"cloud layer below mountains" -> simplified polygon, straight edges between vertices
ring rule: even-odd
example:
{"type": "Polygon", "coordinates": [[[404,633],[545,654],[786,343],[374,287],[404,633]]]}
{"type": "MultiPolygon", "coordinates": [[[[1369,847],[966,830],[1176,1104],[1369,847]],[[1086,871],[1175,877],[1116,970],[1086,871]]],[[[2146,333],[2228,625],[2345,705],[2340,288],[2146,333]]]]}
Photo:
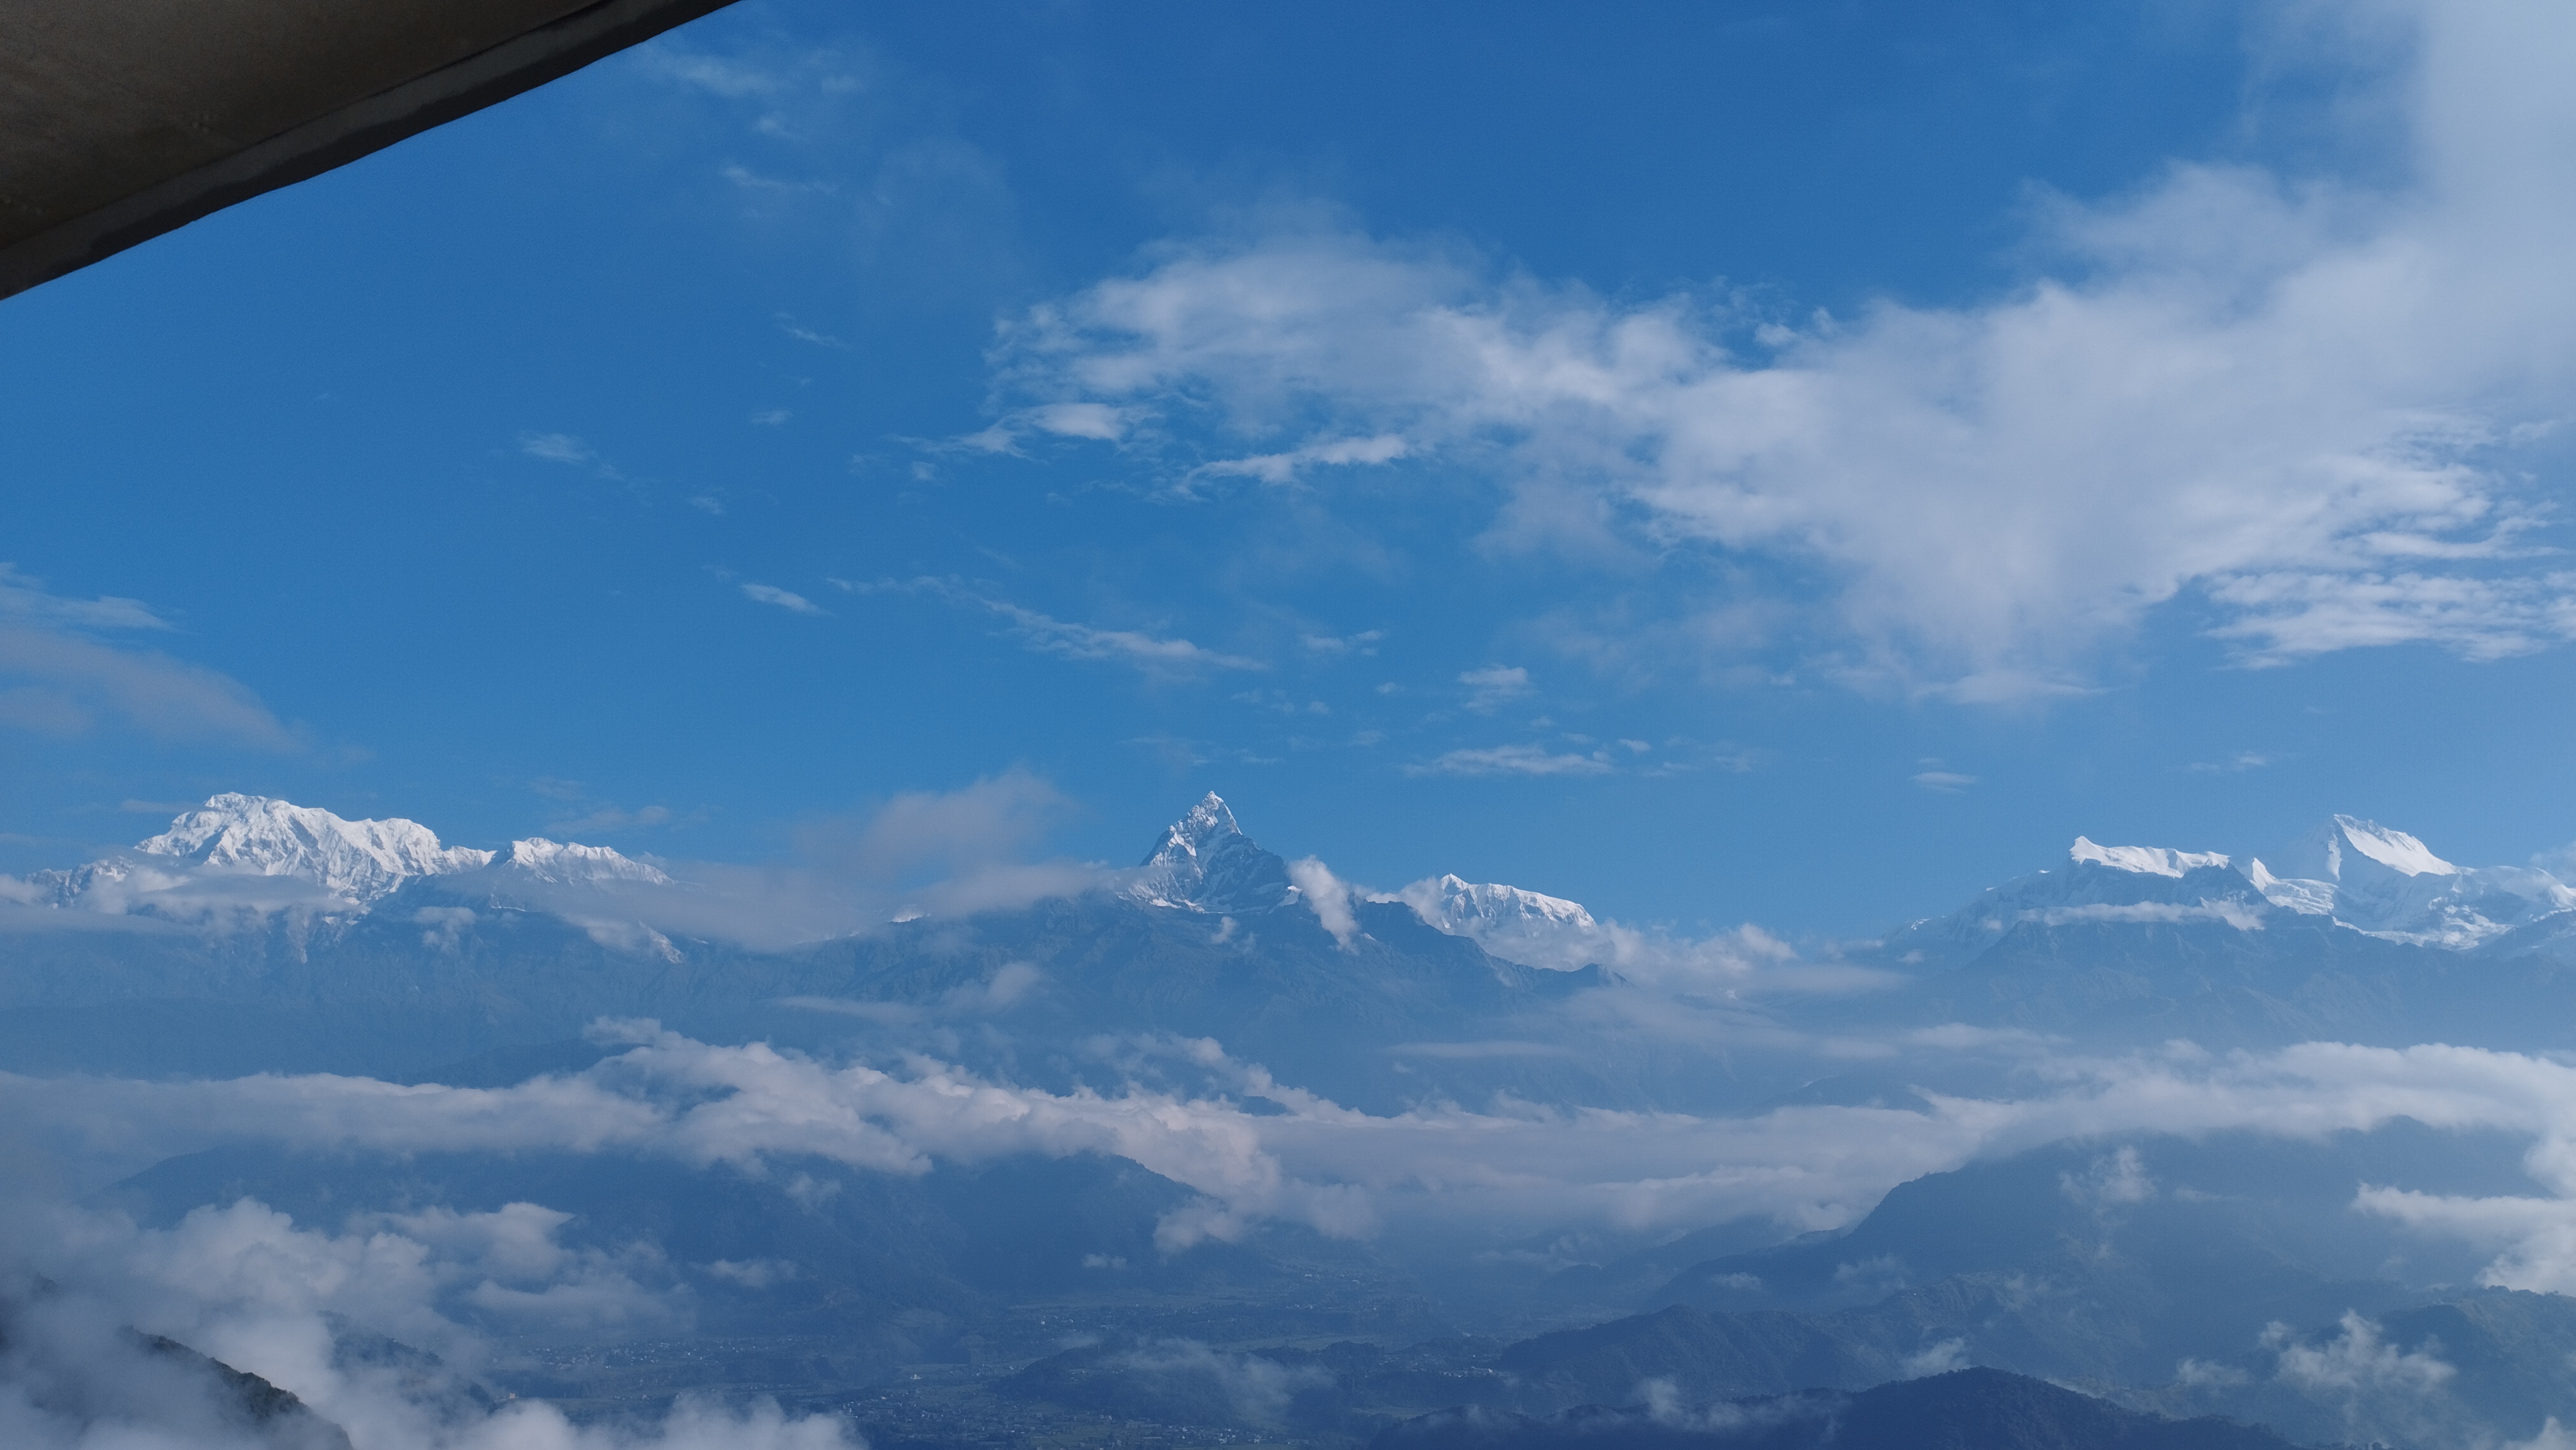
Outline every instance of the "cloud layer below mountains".
{"type": "MultiPolygon", "coordinates": [[[[2143,1053],[2083,1055],[2007,1034],[1908,1045],[2014,1061],[2009,1089],[1976,1098],[1921,1091],[1902,1106],[1795,1105],[1735,1116],[1566,1109],[1512,1099],[1363,1113],[1299,1088],[1205,1040],[1132,1040],[1122,1048],[1129,1081],[1117,1090],[1045,1092],[919,1055],[892,1066],[826,1060],[764,1045],[717,1046],[639,1022],[602,1022],[594,1034],[617,1052],[590,1069],[489,1089],[316,1075],[180,1081],[0,1076],[0,1119],[79,1179],[99,1179],[172,1154],[229,1142],[333,1150],[630,1155],[783,1176],[816,1159],[893,1175],[1023,1155],[1119,1155],[1196,1190],[1155,1235],[1166,1255],[1287,1221],[1341,1237],[1492,1245],[1536,1230],[1586,1225],[1649,1236],[1755,1215],[1797,1232],[1848,1224],[1900,1181],[2062,1140],[2229,1131],[2303,1139],[2410,1119],[2449,1131],[2498,1130],[2530,1139],[2525,1168],[2548,1195],[2469,1199],[2406,1183],[2360,1183],[2350,1208],[2492,1253],[2485,1280],[2508,1288],[2576,1289],[2576,1067],[2520,1054],[2434,1045],[2392,1050],[2325,1043],[2215,1056],[2182,1044],[2143,1053]]],[[[493,1329],[581,1334],[681,1332],[691,1315],[687,1283],[651,1244],[579,1249],[562,1241],[566,1215],[534,1202],[484,1212],[364,1210],[340,1225],[298,1224],[252,1200],[202,1208],[167,1229],[35,1200],[24,1183],[9,1210],[18,1302],[34,1273],[65,1286],[40,1331],[0,1369],[0,1423],[34,1446],[113,1444],[32,1403],[26,1388],[69,1373],[28,1360],[91,1342],[102,1364],[120,1354],[101,1327],[134,1323],[285,1383],[374,1446],[594,1450],[655,1445],[837,1446],[837,1424],[684,1405],[652,1432],[576,1430],[539,1405],[444,1421],[366,1370],[333,1366],[326,1315],[340,1314],[474,1368],[493,1329]]],[[[2112,1173],[2090,1189],[2122,1203],[2159,1190],[2141,1175],[2112,1173]]]]}
{"type": "Polygon", "coordinates": [[[318,1075],[187,1082],[0,1076],[0,1105],[11,1120],[87,1162],[138,1165],[217,1142],[260,1142],[318,1150],[629,1153],[760,1172],[807,1156],[897,1175],[1021,1154],[1122,1156],[1198,1191],[1201,1201],[1167,1219],[1158,1238],[1168,1252],[1278,1218],[1346,1238],[1430,1228],[1498,1236],[1576,1222],[1649,1232],[1761,1215],[1801,1232],[1849,1223],[1899,1181],[2067,1138],[2231,1130],[2310,1137],[2410,1118],[2441,1129],[2499,1129],[2532,1137],[2530,1172],[2559,1196],[2546,1200],[2435,1200],[2400,1184],[2367,1186],[2355,1206],[2496,1246],[2492,1281],[2520,1288],[2576,1285],[2576,1068],[2520,1054],[2433,1045],[2394,1050],[2321,1043],[2217,1058],[2185,1046],[2134,1056],[2025,1056],[2010,1096],[1969,1098],[1919,1091],[1920,1106],[1790,1106],[1738,1117],[1551,1107],[1501,1097],[1480,1108],[1437,1102],[1392,1115],[1358,1112],[1293,1086],[1205,1041],[1136,1044],[1203,1075],[1192,1092],[1133,1080],[1120,1091],[1043,1092],[917,1056],[897,1070],[829,1062],[760,1044],[718,1047],[637,1022],[599,1028],[626,1049],[587,1071],[485,1090],[318,1075]],[[1286,1113],[1246,1110],[1246,1096],[1286,1107],[1286,1113]]]}

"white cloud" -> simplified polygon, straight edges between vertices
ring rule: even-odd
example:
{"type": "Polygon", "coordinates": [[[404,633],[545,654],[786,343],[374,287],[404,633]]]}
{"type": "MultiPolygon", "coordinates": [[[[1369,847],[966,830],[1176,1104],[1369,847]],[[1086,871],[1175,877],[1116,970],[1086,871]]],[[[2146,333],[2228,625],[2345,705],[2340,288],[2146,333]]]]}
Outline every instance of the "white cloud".
{"type": "Polygon", "coordinates": [[[1423,764],[1405,766],[1407,775],[1493,776],[1582,776],[1608,774],[1616,769],[1603,751],[1590,754],[1552,753],[1538,745],[1517,744],[1500,746],[1451,750],[1423,764]]]}
{"type": "Polygon", "coordinates": [[[1386,637],[1383,630],[1369,630],[1345,637],[1316,634],[1301,634],[1299,641],[1302,647],[1320,656],[1335,657],[1356,653],[1364,657],[1377,655],[1376,645],[1386,637]]]}
{"type": "Polygon", "coordinates": [[[15,1450],[107,1450],[107,1446],[246,1445],[239,1417],[183,1361],[142,1348],[119,1325],[170,1338],[280,1386],[372,1450],[854,1450],[847,1423],[821,1415],[790,1419],[767,1401],[734,1408],[683,1397],[660,1421],[576,1426],[546,1402],[515,1400],[485,1411],[444,1395],[454,1369],[471,1373],[494,1356],[482,1333],[672,1334],[688,1330],[688,1294],[653,1250],[571,1249],[556,1237],[570,1215],[525,1202],[487,1213],[358,1214],[338,1234],[302,1226],[253,1199],[198,1209],[170,1229],[139,1229],[126,1218],[57,1208],[15,1218],[7,1272],[44,1275],[50,1292],[14,1306],[9,1357],[0,1369],[0,1431],[15,1450]],[[440,1355],[448,1369],[350,1363],[334,1354],[341,1324],[352,1321],[440,1355]]]}
{"type": "Polygon", "coordinates": [[[244,685],[224,674],[153,651],[117,647],[94,637],[105,630],[169,630],[168,622],[141,601],[113,596],[84,600],[51,594],[40,580],[0,562],[0,726],[65,737],[85,734],[105,715],[164,740],[212,740],[276,751],[301,751],[305,744],[244,685]]]}
{"type": "Polygon", "coordinates": [[[829,614],[805,597],[787,590],[760,583],[744,583],[739,586],[743,595],[755,601],[768,604],[797,613],[818,616],[829,614]]]}
{"type": "Polygon", "coordinates": [[[645,72],[726,99],[742,99],[772,95],[786,88],[785,78],[744,58],[723,56],[683,49],[674,42],[666,40],[643,48],[638,54],[645,72]]]}
{"type": "Polygon", "coordinates": [[[597,453],[578,437],[563,433],[523,433],[519,440],[522,453],[546,461],[575,465],[597,462],[597,453]]]}
{"type": "MultiPolygon", "coordinates": [[[[2491,1128],[2533,1135],[2535,1174],[2576,1199],[2576,1068],[2517,1054],[2438,1046],[2391,1050],[2322,1043],[2222,1058],[2182,1051],[2050,1059],[2024,1098],[1966,1099],[1921,1089],[1919,1107],[1793,1105],[1735,1118],[1498,1103],[1483,1112],[1436,1101],[1394,1114],[1363,1114],[1286,1083],[1204,1041],[1162,1045],[1227,1093],[1266,1098],[1286,1113],[1249,1114],[1234,1099],[1142,1086],[1056,1093],[1006,1083],[925,1057],[897,1072],[818,1061],[763,1045],[713,1046],[637,1023],[606,1029],[629,1048],[587,1072],[496,1089],[405,1086],[353,1078],[265,1076],[208,1083],[0,1077],[0,1106],[11,1121],[100,1155],[147,1160],[228,1140],[403,1152],[633,1152],[762,1172],[773,1159],[818,1156],[877,1172],[920,1173],[935,1159],[974,1162],[1017,1153],[1121,1155],[1196,1190],[1207,1206],[1175,1222],[1174,1235],[1230,1233],[1264,1217],[1306,1222],[1328,1233],[1361,1236],[1388,1219],[1516,1231],[1579,1221],[1646,1230],[1762,1214],[1801,1231],[1848,1223],[1899,1181],[2068,1138],[2235,1130],[2309,1138],[2409,1117],[2436,1129],[2491,1128]]],[[[1635,1005],[1669,1027],[1676,1000],[1631,993],[1635,1005]]]]}
{"type": "Polygon", "coordinates": [[[168,630],[171,625],[141,600],[105,595],[87,601],[56,595],[45,589],[44,581],[26,574],[10,563],[0,560],[0,617],[38,624],[97,630],[135,629],[168,630]]]}
{"type": "Polygon", "coordinates": [[[1349,885],[1337,878],[1319,858],[1310,856],[1288,863],[1287,872],[1305,904],[1311,909],[1342,950],[1350,950],[1352,942],[1361,934],[1352,905],[1353,891],[1349,885]]]}
{"type": "Polygon", "coordinates": [[[1975,776],[1943,770],[1929,770],[1914,774],[1910,780],[1920,788],[1938,793],[1956,794],[1977,783],[1979,778],[1975,776]]]}
{"type": "Polygon", "coordinates": [[[2131,903],[2094,903],[2021,912],[2019,919],[2036,921],[2046,925],[2121,923],[2185,924],[2200,922],[2219,922],[2243,931],[2262,931],[2266,925],[2258,911],[2239,901],[2204,899],[2197,904],[2149,902],[2131,903]]]}
{"type": "Polygon", "coordinates": [[[1526,667],[1489,666],[1484,668],[1462,672],[1457,681],[1470,691],[1467,708],[1482,713],[1489,713],[1502,704],[1528,695],[1533,687],[1526,667]]]}
{"type": "Polygon", "coordinates": [[[797,321],[792,315],[781,313],[775,319],[783,333],[794,339],[817,346],[834,349],[846,349],[847,344],[837,337],[818,331],[797,321]]]}
{"type": "Polygon", "coordinates": [[[1311,466],[1385,465],[1410,456],[1414,447],[1405,439],[1392,433],[1363,438],[1334,438],[1308,444],[1290,452],[1220,460],[1201,466],[1201,474],[1250,477],[1272,484],[1287,484],[1311,466]]]}
{"type": "Polygon", "coordinates": [[[2377,84],[2403,121],[2410,180],[2392,189],[2219,165],[2175,164],[2124,198],[2047,208],[2039,240],[2062,259],[2055,273],[1995,300],[1940,310],[1882,302],[1844,319],[1768,329],[1763,350],[1739,351],[1734,330],[1753,320],[1720,298],[1618,303],[1427,247],[1317,231],[1158,247],[1142,269],[1033,310],[1005,335],[1003,383],[1044,403],[1125,408],[1144,429],[1210,417],[1209,448],[1253,437],[1275,446],[1188,462],[1182,471],[1288,476],[1310,452],[1365,438],[1384,458],[1440,458],[1489,469],[1509,495],[1484,536],[1489,544],[1637,560],[1661,552],[1767,555],[1825,583],[1831,666],[1845,678],[1996,702],[2084,689],[2087,663],[2158,611],[2183,608],[2252,665],[2411,641],[2486,660],[2576,638],[2576,577],[2536,546],[2555,520],[2525,472],[2526,444],[2559,419],[2576,373],[2576,293],[2550,240],[2576,231],[2576,185],[2559,162],[2576,141],[2576,18],[2559,6],[2398,6],[2416,36],[2410,63],[2377,84]]]}
{"type": "Polygon", "coordinates": [[[2456,1374],[2456,1368],[2426,1350],[2403,1352],[2383,1340],[2381,1325],[2349,1309],[2341,1316],[2339,1335],[2319,1346],[2300,1342],[2287,1325],[2276,1322],[2268,1326],[2262,1342],[2279,1353],[2277,1372],[2282,1380],[2307,1391],[2395,1390],[2420,1395],[2437,1390],[2456,1374]]]}

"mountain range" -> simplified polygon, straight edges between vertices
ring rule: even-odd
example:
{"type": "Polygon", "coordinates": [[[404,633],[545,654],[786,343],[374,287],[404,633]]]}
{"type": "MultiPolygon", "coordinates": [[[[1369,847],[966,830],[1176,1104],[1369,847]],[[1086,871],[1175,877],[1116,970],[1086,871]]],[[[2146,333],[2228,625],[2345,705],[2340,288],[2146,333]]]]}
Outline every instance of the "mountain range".
{"type": "MultiPolygon", "coordinates": [[[[358,821],[268,798],[220,794],[127,851],[0,884],[0,1067],[25,1083],[327,1072],[399,1085],[593,1094],[621,1113],[748,1088],[651,1073],[676,1044],[757,1046],[745,1063],[1053,1095],[1048,1110],[1099,1103],[1103,1080],[1162,1095],[1138,1109],[1182,1118],[1210,1104],[1229,1134],[1276,1117],[1285,1154],[1305,1136],[1554,1128],[1571,1155],[1729,1122],[1788,1132],[1825,1107],[1932,1125],[1959,1102],[2005,1105],[2062,1056],[2334,1043],[2563,1049],[2576,1016],[2576,892],[2536,868],[2458,868],[2406,833],[2342,816],[2264,858],[2076,840],[2063,860],[1876,938],[1789,946],[1755,931],[1683,939],[1526,888],[1441,875],[1380,892],[1261,847],[1212,793],[1156,835],[1136,867],[1059,872],[1013,893],[885,893],[817,869],[753,871],[537,838],[473,849],[407,820],[358,821]]],[[[2576,1407],[2562,1388],[2576,1301],[2486,1284],[2495,1247],[2356,1210],[2356,1184],[2545,1214],[2556,1180],[2522,1135],[2396,1117],[2336,1133],[2116,1133],[2076,1126],[1907,1181],[1810,1233],[1780,1217],[1617,1224],[1595,1205],[1522,1240],[1430,1221],[1373,1238],[1326,1215],[1229,1223],[1182,1160],[1150,1169],[1105,1137],[877,1169],[802,1148],[688,1160],[530,1139],[512,1150],[241,1141],[149,1165],[87,1200],[150,1233],[177,1234],[205,1213],[281,1212],[303,1226],[541,1222],[547,1262],[582,1264],[636,1333],[670,1336],[665,1358],[600,1357],[579,1334],[488,1368],[495,1388],[616,1414],[681,1382],[876,1406],[886,1441],[1046,1415],[1217,1416],[1244,1435],[1308,1421],[1330,1443],[1731,1443],[1716,1419],[1774,1414],[1784,1444],[1968,1364],[2039,1376],[2097,1397],[2080,1405],[1986,1378],[1949,1415],[2002,1405],[2132,1427],[2140,1444],[2255,1444],[2209,1422],[2179,1441],[2140,1428],[2229,1415],[2307,1442],[2372,1438],[2451,1448],[2526,1440],[2576,1407]]],[[[517,1290],[455,1281],[443,1312],[500,1333],[517,1290]]],[[[1508,1185],[1532,1166],[1472,1159],[1417,1171],[1508,1185]]],[[[1686,1153],[1655,1173],[1654,1193],[1698,1171],[1686,1153]]]]}
{"type": "MultiPolygon", "coordinates": [[[[2553,1046],[2576,1011],[2576,892],[2537,868],[2458,868],[2406,833],[2339,815],[2268,860],[2076,840],[2063,864],[2000,884],[1954,912],[1865,940],[1762,953],[1603,922],[1577,903],[1514,886],[1440,876],[1377,893],[1259,847],[1212,792],[1162,832],[1137,868],[1089,870],[1068,890],[935,915],[900,904],[868,919],[869,899],[825,875],[634,859],[608,847],[525,838],[492,850],[451,846],[410,820],[356,821],[266,798],[219,794],[132,849],[0,884],[0,928],[13,944],[0,979],[0,1066],[235,1071],[264,1067],[419,1072],[481,1052],[573,1039],[597,1015],[644,1016],[739,1038],[1006,1012],[1039,1037],[1142,1030],[1211,1037],[1356,1101],[1390,1102],[1435,1081],[1479,1093],[1507,1076],[1459,1042],[1563,1043],[1597,1015],[1557,1004],[1632,991],[1709,995],[1826,1030],[1892,1030],[1955,1023],[2129,1043],[2187,1036],[2214,1048],[2320,1038],[2398,1044],[2436,1037],[2502,1047],[2553,1046]]],[[[1621,1063],[1529,1050],[1510,1070],[1548,1096],[1634,1103],[1715,1092],[1697,1057],[1645,1047],[1621,1063]]],[[[1778,1091],[1753,1048],[1736,1092],[1778,1091]]]]}

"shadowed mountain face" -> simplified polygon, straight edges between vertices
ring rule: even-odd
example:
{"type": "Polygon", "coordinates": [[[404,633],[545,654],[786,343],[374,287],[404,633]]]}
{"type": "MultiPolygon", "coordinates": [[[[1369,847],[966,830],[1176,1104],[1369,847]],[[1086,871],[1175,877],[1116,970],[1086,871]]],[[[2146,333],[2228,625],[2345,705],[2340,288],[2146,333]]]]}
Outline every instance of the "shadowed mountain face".
{"type": "Polygon", "coordinates": [[[82,1309],[63,1303],[49,1284],[38,1283],[0,1300],[0,1363],[7,1364],[14,1397],[0,1438],[69,1436],[84,1444],[145,1446],[216,1443],[268,1450],[353,1450],[347,1433],[274,1382],[223,1363],[165,1336],[102,1326],[82,1309]]]}
{"type": "Polygon", "coordinates": [[[2269,1430],[2214,1418],[2176,1420],[2128,1409],[2041,1381],[1993,1370],[1967,1369],[1850,1394],[1827,1391],[1723,1402],[1690,1414],[1669,1408],[1609,1409],[1594,1404],[1543,1417],[1468,1408],[1440,1412],[1395,1425],[1372,1441],[1372,1450],[1675,1450],[1696,1446],[1711,1450],[1867,1450],[2289,1450],[2292,1442],[2269,1430]]]}

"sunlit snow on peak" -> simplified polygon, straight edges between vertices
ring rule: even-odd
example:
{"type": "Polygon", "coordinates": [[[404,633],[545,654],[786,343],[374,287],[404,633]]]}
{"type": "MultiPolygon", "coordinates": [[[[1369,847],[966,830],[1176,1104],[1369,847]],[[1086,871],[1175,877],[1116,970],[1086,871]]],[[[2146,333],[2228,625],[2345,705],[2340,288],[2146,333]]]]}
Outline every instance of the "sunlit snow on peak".
{"type": "Polygon", "coordinates": [[[652,865],[629,858],[612,848],[557,842],[539,837],[512,841],[507,866],[551,884],[594,884],[613,881],[632,881],[664,886],[674,884],[668,875],[652,865]]]}
{"type": "Polygon", "coordinates": [[[1261,848],[1242,832],[1231,810],[1220,796],[1211,791],[1169,827],[1130,878],[1126,893],[1144,904],[1223,914],[1241,914],[1277,909],[1299,899],[1284,859],[1261,848]]]}
{"type": "Polygon", "coordinates": [[[2070,849],[2070,859],[2077,864],[2093,864],[2130,872],[2178,878],[2192,870],[2231,865],[2230,857],[2222,853],[2185,851],[2163,848],[2131,846],[2101,846],[2079,835],[2070,849]]]}
{"type": "Polygon", "coordinates": [[[2387,872],[2407,876],[2444,876],[2460,874],[2461,868],[2435,855],[2421,840],[2405,832],[2381,826],[2375,822],[2338,814],[2308,833],[2281,854],[2277,869],[2288,876],[2342,882],[2350,872],[2365,878],[2387,872]]]}
{"type": "Polygon", "coordinates": [[[137,850],[152,855],[178,858],[190,864],[306,880],[362,904],[383,896],[406,878],[479,869],[493,861],[493,852],[464,847],[444,848],[432,830],[407,819],[347,820],[328,811],[265,797],[226,793],[210,797],[199,809],[178,815],[168,831],[139,843],[137,850]]]}

